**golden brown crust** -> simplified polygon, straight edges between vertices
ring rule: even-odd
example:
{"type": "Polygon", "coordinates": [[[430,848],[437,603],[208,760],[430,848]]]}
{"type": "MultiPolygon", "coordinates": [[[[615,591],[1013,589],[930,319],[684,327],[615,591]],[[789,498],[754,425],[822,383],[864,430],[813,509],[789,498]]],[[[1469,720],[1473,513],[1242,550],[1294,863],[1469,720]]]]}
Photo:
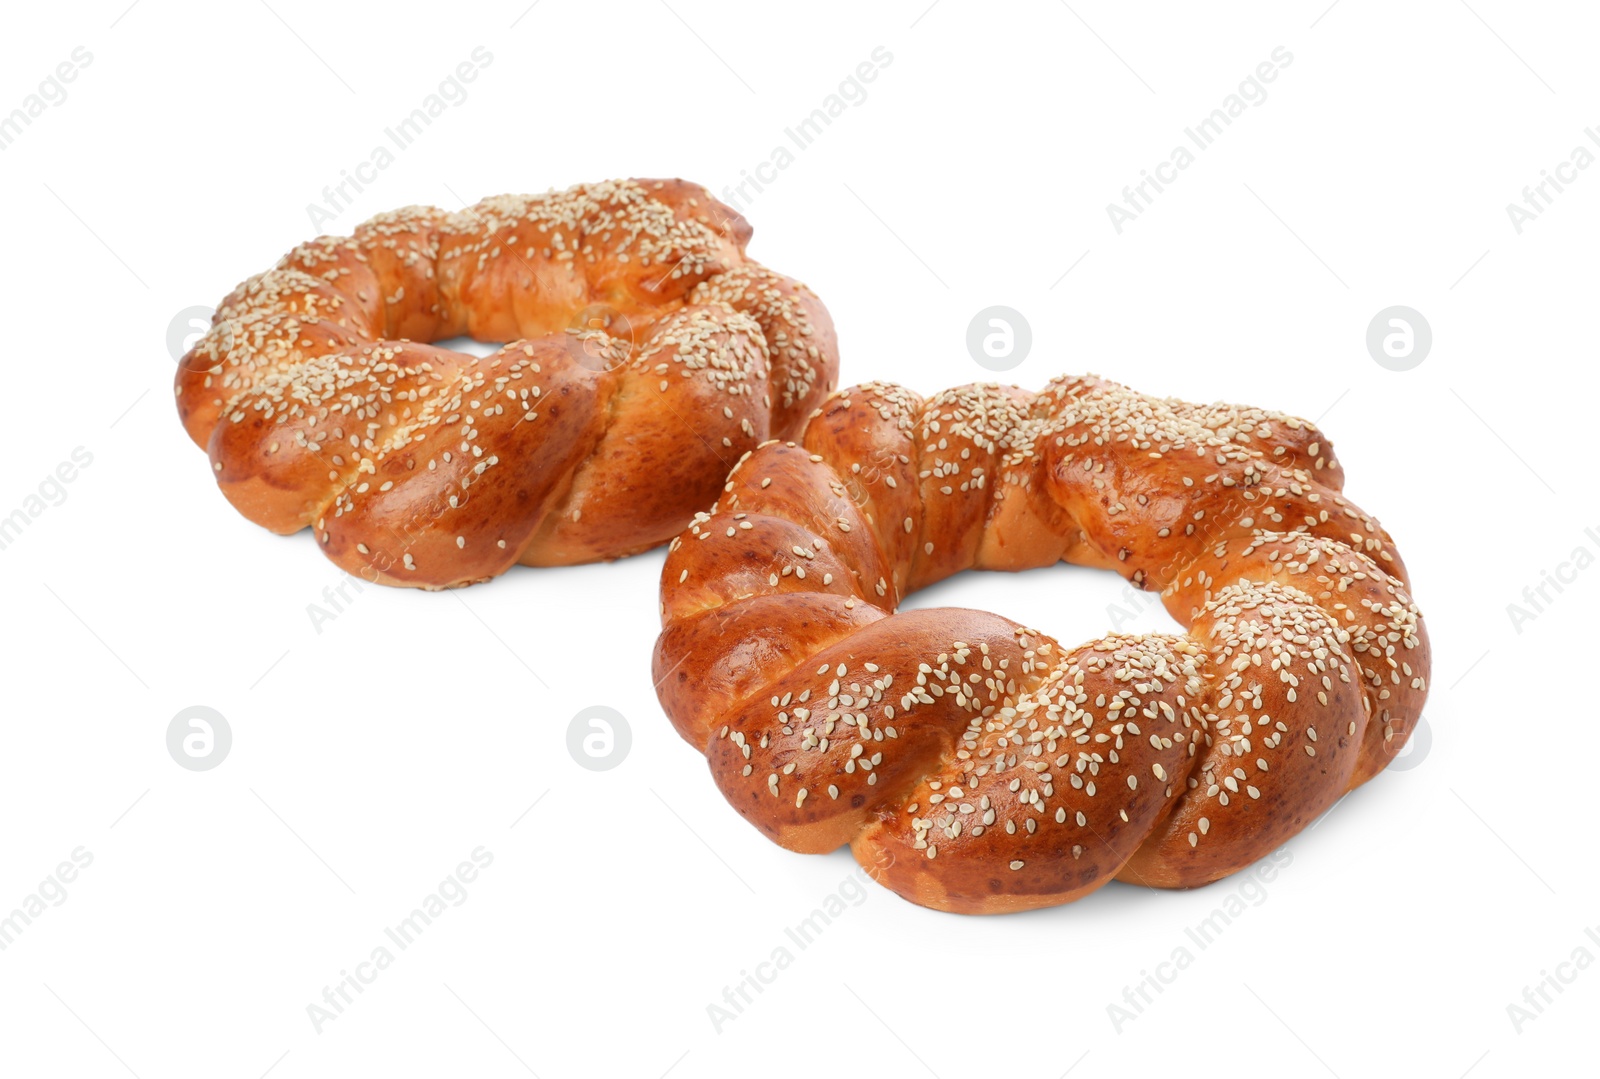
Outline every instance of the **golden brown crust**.
{"type": "Polygon", "coordinates": [[[717,783],[736,810],[780,844],[804,852],[850,845],[877,879],[919,904],[964,913],[996,913],[1069,902],[1115,878],[1161,887],[1194,887],[1234,872],[1273,850],[1390,761],[1421,715],[1430,667],[1428,641],[1387,532],[1339,493],[1344,477],[1326,437],[1311,423],[1267,410],[1156,399],[1094,377],[1058,380],[1038,394],[1004,386],[966,386],[924,399],[897,386],[875,383],[838,391],[817,410],[798,444],[768,442],[740,461],[717,504],[673,542],[662,578],[663,627],[654,658],[664,707],[684,737],[706,753],[717,783]],[[1068,651],[1046,636],[981,611],[895,611],[903,594],[967,568],[1021,569],[1062,560],[1112,568],[1163,598],[1188,635],[1113,635],[1068,651]]]}
{"type": "Polygon", "coordinates": [[[516,564],[562,564],[620,557],[666,542],[711,498],[734,460],[766,439],[793,435],[837,377],[837,346],[828,312],[810,290],[745,258],[750,226],[698,186],[679,180],[639,180],[580,185],[563,192],[495,197],[456,213],[416,206],[378,216],[347,237],[321,237],[293,249],[277,266],[242,283],[219,306],[212,328],[183,359],[175,382],[179,413],[192,440],[208,450],[220,489],[246,517],[279,533],[313,527],[324,550],[346,570],[386,584],[444,588],[486,579],[516,564]],[[483,358],[420,344],[463,334],[511,343],[483,358]]]}

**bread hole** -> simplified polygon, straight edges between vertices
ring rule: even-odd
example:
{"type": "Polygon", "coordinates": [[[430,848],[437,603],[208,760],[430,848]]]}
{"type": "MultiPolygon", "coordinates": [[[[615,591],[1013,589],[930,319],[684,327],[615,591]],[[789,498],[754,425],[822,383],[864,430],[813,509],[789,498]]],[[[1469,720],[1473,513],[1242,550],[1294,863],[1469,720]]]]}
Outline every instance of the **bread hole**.
{"type": "Polygon", "coordinates": [[[504,342],[481,341],[468,336],[458,336],[433,342],[434,347],[481,357],[489,356],[498,351],[504,346],[504,342]]]}
{"type": "Polygon", "coordinates": [[[1053,566],[1016,572],[967,570],[905,596],[900,611],[940,607],[956,607],[998,612],[1012,621],[1040,630],[1061,641],[1090,640],[1109,633],[1182,633],[1184,628],[1167,613],[1157,593],[1141,591],[1122,577],[1109,571],[1059,562],[1053,566]]]}

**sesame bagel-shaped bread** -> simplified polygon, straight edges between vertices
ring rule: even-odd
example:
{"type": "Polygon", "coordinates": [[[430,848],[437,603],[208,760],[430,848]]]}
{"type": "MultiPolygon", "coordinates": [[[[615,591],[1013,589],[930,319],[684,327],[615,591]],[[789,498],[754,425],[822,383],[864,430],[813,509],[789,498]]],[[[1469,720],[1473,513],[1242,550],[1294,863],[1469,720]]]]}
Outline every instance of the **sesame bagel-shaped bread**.
{"type": "Polygon", "coordinates": [[[1040,393],[993,385],[964,386],[925,399],[897,385],[868,384],[836,392],[812,417],[799,442],[769,441],[738,463],[717,503],[672,542],[664,569],[655,674],[662,705],[682,736],[707,756],[714,779],[735,809],[777,843],[800,852],[825,852],[847,843],[874,877],[914,903],[960,913],[1002,913],[1072,902],[1115,878],[1156,887],[1195,887],[1234,873],[1273,850],[1394,759],[1421,715],[1431,666],[1428,640],[1388,533],[1340,494],[1344,477],[1326,437],[1311,423],[1273,411],[1154,398],[1097,378],[1059,378],[1040,393]],[[1110,568],[1161,597],[1186,634],[1111,635],[1073,649],[994,614],[962,609],[896,610],[907,593],[968,568],[1018,570],[1062,561],[1110,568]]]}
{"type": "Polygon", "coordinates": [[[699,186],[679,180],[631,180],[582,185],[543,195],[496,196],[456,213],[418,206],[380,215],[345,237],[319,237],[292,250],[275,268],[246,280],[221,303],[210,329],[181,361],[175,385],[180,416],[191,438],[208,452],[221,491],[246,518],[285,535],[311,526],[323,551],[343,569],[380,583],[436,589],[482,581],[517,565],[567,564],[621,557],[664,543],[712,498],[738,456],[769,438],[791,437],[835,383],[839,358],[827,309],[808,288],[745,258],[750,225],[699,186]],[[510,343],[485,358],[426,344],[461,335],[510,343]]]}

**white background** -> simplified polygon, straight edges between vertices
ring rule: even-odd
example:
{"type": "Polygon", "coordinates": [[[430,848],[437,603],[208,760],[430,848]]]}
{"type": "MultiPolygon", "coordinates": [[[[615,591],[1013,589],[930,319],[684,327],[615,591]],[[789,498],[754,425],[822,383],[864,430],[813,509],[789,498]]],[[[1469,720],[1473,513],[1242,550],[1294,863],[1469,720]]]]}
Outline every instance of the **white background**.
{"type": "MultiPolygon", "coordinates": [[[[0,915],[25,899],[79,846],[94,860],[0,955],[0,1073],[87,1076],[936,1074],[1088,1077],[1151,1073],[1484,1076],[1571,1073],[1600,996],[1600,970],[1557,965],[1600,949],[1593,820],[1592,619],[1599,569],[1584,568],[1535,612],[1522,593],[1582,548],[1600,553],[1590,432],[1600,168],[1586,171],[1518,234],[1505,210],[1600,125],[1594,15],[1576,4],[1304,2],[1231,6],[898,0],[892,3],[448,4],[112,2],[18,7],[0,38],[0,114],[83,45],[92,63],[0,154],[9,332],[0,516],[19,508],[78,446],[93,460],[0,556],[7,634],[0,796],[0,915]],[[1148,391],[1273,406],[1322,420],[1347,468],[1347,492],[1398,537],[1435,646],[1428,746],[1358,792],[1285,851],[1290,861],[1208,948],[1186,935],[1244,883],[1167,894],[1114,884],[1079,904],[1027,915],[968,919],[917,909],[874,885],[803,952],[784,935],[852,875],[851,858],[785,853],[738,820],[658,710],[649,675],[660,553],[613,565],[530,571],[447,595],[369,588],[318,632],[307,612],[340,577],[307,537],[271,537],[230,510],[173,415],[168,326],[313,233],[306,210],[480,44],[494,56],[475,84],[329,228],[343,232],[377,211],[622,176],[689,176],[718,191],[752,169],[878,45],[894,58],[868,91],[747,206],[755,257],[814,286],[838,322],[845,382],[896,378],[923,392],[991,376],[967,354],[966,325],[980,308],[1004,303],[1032,323],[1033,350],[1007,377],[1036,388],[1058,372],[1092,370],[1148,391]],[[495,858],[467,894],[318,1034],[307,1009],[479,845],[495,858]],[[1119,236],[1105,210],[1280,45],[1294,61],[1251,107],[1119,236]],[[165,748],[169,720],[192,704],[225,714],[234,745],[215,771],[182,770],[165,748]],[[1395,303],[1423,312],[1435,343],[1415,370],[1388,371],[1367,354],[1367,322],[1395,303]],[[594,704],[625,714],[633,747],[615,770],[586,771],[567,752],[568,721],[594,704]],[[786,943],[795,961],[719,1031],[707,1006],[786,943]],[[1120,1027],[1107,1008],[1183,946],[1194,959],[1120,1027]],[[1519,1031],[1507,1007],[1557,970],[1574,980],[1519,1031]]],[[[1074,644],[1120,624],[1171,628],[1111,576],[1062,567],[1019,577],[968,574],[912,601],[988,607],[1074,644]]]]}

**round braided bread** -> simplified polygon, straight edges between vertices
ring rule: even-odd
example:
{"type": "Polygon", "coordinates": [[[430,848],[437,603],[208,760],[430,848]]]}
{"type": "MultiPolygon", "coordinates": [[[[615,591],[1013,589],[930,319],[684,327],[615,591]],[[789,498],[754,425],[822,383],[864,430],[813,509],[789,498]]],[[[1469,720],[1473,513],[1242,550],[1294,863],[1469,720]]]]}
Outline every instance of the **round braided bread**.
{"type": "Polygon", "coordinates": [[[180,415],[192,439],[208,451],[220,489],[244,516],[280,534],[312,526],[326,554],[347,571],[387,584],[442,588],[491,578],[516,563],[549,565],[617,558],[665,542],[712,498],[733,461],[768,437],[791,437],[836,381],[837,347],[828,311],[806,287],[744,258],[750,225],[699,186],[680,181],[637,180],[583,185],[541,196],[501,195],[454,214],[419,206],[379,215],[347,237],[322,237],[295,248],[273,269],[248,279],[222,302],[211,327],[181,362],[175,384],[180,415]],[[421,343],[463,335],[512,343],[482,358],[421,343]]]}
{"type": "Polygon", "coordinates": [[[849,844],[875,877],[914,903],[961,913],[1007,912],[1069,902],[1115,878],[1163,888],[1202,885],[1238,870],[1279,846],[1394,758],[1421,715],[1431,663],[1427,639],[1388,534],[1340,493],[1344,475],[1326,438],[1313,424],[1273,411],[1154,398],[1093,377],[1059,379],[1039,393],[995,385],[965,386],[924,399],[898,385],[868,384],[836,392],[811,418],[800,443],[770,441],[739,462],[716,505],[670,544],[662,585],[663,630],[653,657],[661,702],[682,736],[706,754],[716,783],[738,811],[783,847],[811,853],[849,844]],[[895,610],[907,593],[968,568],[1019,570],[1061,561],[1111,568],[1161,597],[1187,634],[1113,634],[1073,649],[991,613],[958,609],[895,610]]]}

